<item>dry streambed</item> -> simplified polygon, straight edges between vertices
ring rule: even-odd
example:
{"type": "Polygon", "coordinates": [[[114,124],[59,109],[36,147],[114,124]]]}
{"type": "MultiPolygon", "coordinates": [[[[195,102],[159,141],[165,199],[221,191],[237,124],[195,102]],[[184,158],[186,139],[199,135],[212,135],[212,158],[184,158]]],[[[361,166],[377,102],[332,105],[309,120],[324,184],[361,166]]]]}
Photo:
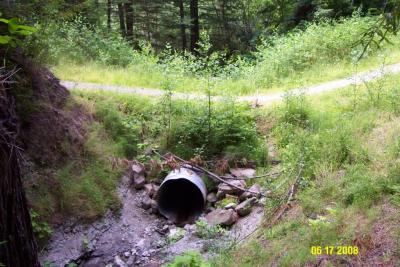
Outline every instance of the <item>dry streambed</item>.
{"type": "MultiPolygon", "coordinates": [[[[156,203],[154,199],[158,186],[153,184],[132,184],[132,178],[124,176],[118,188],[118,193],[123,205],[119,215],[109,213],[101,219],[89,225],[84,225],[70,221],[66,222],[56,229],[48,245],[41,253],[41,261],[44,266],[65,266],[69,264],[88,267],[101,266],[160,266],[169,261],[175,256],[187,251],[197,251],[207,257],[212,256],[214,252],[242,241],[247,237],[260,225],[263,214],[263,204],[264,200],[242,192],[225,184],[219,184],[217,192],[208,194],[206,212],[199,218],[211,226],[219,224],[225,227],[226,231],[210,238],[204,237],[200,238],[198,226],[194,224],[188,224],[182,227],[178,227],[158,214],[156,203]]],[[[253,170],[237,170],[242,175],[253,175],[253,170]]],[[[232,180],[231,182],[244,187],[244,180],[232,180]]],[[[257,184],[251,187],[252,191],[262,190],[257,184]]]]}

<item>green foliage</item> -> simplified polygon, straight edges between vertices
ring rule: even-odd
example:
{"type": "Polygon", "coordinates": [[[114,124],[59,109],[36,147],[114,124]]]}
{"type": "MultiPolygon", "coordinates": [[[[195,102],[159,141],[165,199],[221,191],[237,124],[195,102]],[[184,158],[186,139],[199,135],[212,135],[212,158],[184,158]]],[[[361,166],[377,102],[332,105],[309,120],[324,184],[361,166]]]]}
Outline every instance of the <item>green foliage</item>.
{"type": "Polygon", "coordinates": [[[8,45],[12,47],[21,46],[22,46],[22,43],[20,39],[22,37],[28,36],[36,32],[36,29],[32,27],[20,24],[20,21],[16,18],[7,19],[3,18],[0,18],[0,25],[4,23],[7,27],[7,31],[4,33],[4,32],[0,32],[1,33],[3,33],[0,37],[0,45],[8,45]]]}
{"type": "Polygon", "coordinates": [[[164,265],[166,267],[210,267],[210,265],[205,262],[202,258],[201,254],[197,252],[196,252],[189,251],[180,256],[176,256],[171,263],[164,265]]]}
{"type": "Polygon", "coordinates": [[[206,220],[200,220],[196,221],[196,235],[201,238],[208,239],[213,239],[221,236],[225,234],[226,232],[226,230],[219,225],[213,226],[209,225],[206,220]]]}
{"type": "Polygon", "coordinates": [[[173,235],[169,234],[167,237],[167,244],[173,244],[180,240],[184,237],[186,232],[185,230],[181,228],[177,228],[175,233],[173,235]]]}
{"type": "Polygon", "coordinates": [[[273,85],[279,82],[286,77],[290,77],[297,72],[301,72],[314,65],[333,64],[344,60],[350,62],[356,59],[362,52],[363,46],[355,46],[365,28],[371,26],[374,21],[372,18],[365,18],[353,17],[348,19],[344,19],[338,22],[309,23],[304,31],[296,30],[280,37],[276,37],[267,41],[259,47],[256,55],[258,62],[249,74],[255,79],[259,85],[273,85]]]}
{"type": "Polygon", "coordinates": [[[139,62],[144,65],[146,64],[153,65],[154,60],[151,49],[145,44],[141,45],[142,51],[140,53],[132,49],[129,43],[122,38],[119,34],[110,32],[105,29],[95,26],[91,26],[85,23],[80,16],[71,21],[58,21],[57,23],[41,24],[37,25],[40,32],[40,37],[32,40],[30,45],[30,49],[40,54],[36,55],[43,60],[54,63],[61,59],[66,59],[69,61],[82,63],[93,60],[109,65],[116,65],[125,66],[139,62]]]}
{"type": "Polygon", "coordinates": [[[52,230],[48,223],[40,220],[40,217],[38,213],[31,209],[30,212],[30,214],[32,225],[33,230],[37,238],[41,241],[43,241],[47,239],[51,236],[52,232],[52,230]]]}
{"type": "Polygon", "coordinates": [[[265,162],[266,158],[258,148],[262,146],[262,142],[258,136],[255,123],[254,118],[249,109],[243,105],[231,103],[220,105],[215,105],[210,119],[208,112],[194,106],[183,116],[173,124],[172,133],[171,144],[173,151],[188,158],[196,154],[199,154],[208,158],[217,155],[226,153],[230,158],[235,159],[245,157],[250,160],[255,160],[261,163],[265,162]],[[209,118],[211,121],[211,133],[209,133],[208,122],[209,118]]]}

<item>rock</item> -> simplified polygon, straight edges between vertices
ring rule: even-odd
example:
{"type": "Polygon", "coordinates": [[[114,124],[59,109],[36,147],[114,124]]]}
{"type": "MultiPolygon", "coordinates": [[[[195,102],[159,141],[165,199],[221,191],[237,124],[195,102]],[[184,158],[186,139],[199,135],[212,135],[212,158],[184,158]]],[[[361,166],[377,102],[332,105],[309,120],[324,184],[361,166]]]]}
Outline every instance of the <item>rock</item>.
{"type": "Polygon", "coordinates": [[[145,177],[143,175],[135,174],[134,175],[133,182],[135,189],[139,190],[143,188],[146,182],[145,177]]]}
{"type": "Polygon", "coordinates": [[[141,239],[135,246],[137,249],[142,250],[144,249],[145,245],[145,239],[141,239]]]}
{"type": "Polygon", "coordinates": [[[231,203],[227,204],[224,208],[225,209],[234,209],[238,206],[237,205],[236,203],[231,203]]]}
{"type": "Polygon", "coordinates": [[[216,201],[218,200],[216,194],[212,192],[213,193],[209,193],[207,196],[207,202],[212,203],[218,202],[216,201]]]}
{"type": "Polygon", "coordinates": [[[249,192],[243,192],[240,197],[239,199],[242,201],[254,196],[255,197],[260,197],[261,195],[261,186],[259,184],[255,184],[248,189],[251,191],[256,192],[256,194],[253,194],[249,192]]]}
{"type": "Polygon", "coordinates": [[[255,169],[247,168],[237,168],[235,169],[230,169],[230,173],[234,176],[240,178],[249,178],[254,176],[256,172],[256,170],[255,169]]]}
{"type": "Polygon", "coordinates": [[[144,165],[138,162],[134,162],[136,163],[133,163],[131,169],[133,174],[144,175],[145,171],[145,169],[144,165]]]}
{"type": "MultiPolygon", "coordinates": [[[[217,199],[221,199],[222,198],[227,194],[238,194],[242,192],[241,190],[224,183],[222,183],[218,185],[217,199]]],[[[244,180],[230,180],[229,182],[234,185],[241,188],[245,188],[246,186],[246,184],[244,180]]]]}
{"type": "Polygon", "coordinates": [[[151,211],[153,214],[157,214],[158,212],[158,205],[157,201],[156,201],[152,199],[151,202],[151,211]]]}
{"type": "Polygon", "coordinates": [[[146,195],[142,200],[141,203],[141,207],[146,210],[150,209],[152,206],[152,199],[146,195]]]}
{"type": "Polygon", "coordinates": [[[184,228],[187,232],[192,233],[196,230],[196,226],[195,225],[187,224],[184,226],[184,228]]]}
{"type": "Polygon", "coordinates": [[[130,253],[131,253],[132,256],[136,256],[137,254],[137,250],[135,249],[131,249],[130,253]]]}
{"type": "Polygon", "coordinates": [[[144,251],[142,254],[142,257],[150,257],[151,256],[149,252],[148,251],[144,251]]]}
{"type": "Polygon", "coordinates": [[[246,216],[251,213],[252,207],[254,205],[257,200],[255,197],[253,197],[251,198],[246,200],[238,205],[235,209],[239,216],[244,217],[242,216],[246,216]]]}
{"type": "Polygon", "coordinates": [[[124,256],[127,258],[129,258],[131,255],[132,254],[128,251],[124,253],[124,256]]]}
{"type": "Polygon", "coordinates": [[[206,219],[208,223],[215,226],[216,225],[229,226],[233,224],[238,220],[238,216],[235,210],[230,209],[228,210],[221,209],[217,209],[206,215],[206,219]]]}
{"type": "Polygon", "coordinates": [[[115,255],[114,262],[117,267],[128,267],[126,263],[117,255],[116,257],[115,255]]]}
{"type": "Polygon", "coordinates": [[[151,183],[144,185],[144,188],[146,192],[150,198],[155,198],[157,194],[159,188],[160,187],[152,183],[151,183]]]}

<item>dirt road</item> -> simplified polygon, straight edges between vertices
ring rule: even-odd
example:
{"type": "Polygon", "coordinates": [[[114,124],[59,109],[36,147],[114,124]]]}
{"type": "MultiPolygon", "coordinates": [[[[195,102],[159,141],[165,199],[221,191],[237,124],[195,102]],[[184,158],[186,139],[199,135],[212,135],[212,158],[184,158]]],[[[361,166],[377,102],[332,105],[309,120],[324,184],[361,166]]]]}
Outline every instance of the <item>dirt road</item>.
{"type": "MultiPolygon", "coordinates": [[[[289,90],[290,92],[295,93],[303,92],[310,95],[331,91],[346,87],[352,85],[357,85],[380,78],[389,74],[395,74],[400,72],[400,63],[397,64],[389,65],[376,70],[363,72],[353,75],[350,77],[323,83],[317,85],[289,90]]],[[[84,90],[94,90],[107,91],[121,93],[127,93],[136,94],[153,97],[159,97],[164,95],[165,91],[158,89],[154,89],[138,88],[99,84],[67,81],[62,81],[62,84],[69,90],[77,89],[84,90]]],[[[277,93],[245,96],[236,97],[238,101],[256,102],[260,104],[264,104],[281,100],[285,94],[285,92],[281,92],[277,93]]],[[[174,93],[172,98],[179,99],[197,99],[204,98],[204,95],[185,93],[174,93]]],[[[217,95],[217,97],[212,98],[217,101],[223,97],[217,95]]]]}

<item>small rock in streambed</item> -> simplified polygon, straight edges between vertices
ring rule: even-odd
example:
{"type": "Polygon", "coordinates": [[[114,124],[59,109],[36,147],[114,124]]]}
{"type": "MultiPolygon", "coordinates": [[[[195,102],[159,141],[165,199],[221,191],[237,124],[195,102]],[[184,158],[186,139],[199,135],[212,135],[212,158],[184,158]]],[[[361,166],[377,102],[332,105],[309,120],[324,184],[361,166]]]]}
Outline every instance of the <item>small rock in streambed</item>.
{"type": "Polygon", "coordinates": [[[227,210],[221,209],[217,209],[206,215],[206,219],[208,223],[214,226],[216,225],[229,226],[233,224],[238,220],[238,216],[235,210],[231,209],[227,210]]]}
{"type": "Polygon", "coordinates": [[[257,199],[254,197],[251,198],[246,200],[238,205],[235,210],[236,210],[237,214],[242,217],[246,216],[251,213],[252,208],[255,203],[256,203],[257,199]]]}
{"type": "Polygon", "coordinates": [[[236,203],[231,203],[227,204],[224,208],[225,209],[234,209],[238,206],[237,205],[236,203]]]}
{"type": "Polygon", "coordinates": [[[244,180],[231,180],[228,182],[237,187],[230,186],[230,185],[223,183],[219,184],[218,186],[217,199],[221,199],[227,194],[239,195],[242,191],[236,187],[242,188],[246,188],[246,184],[244,180]]]}
{"type": "Polygon", "coordinates": [[[117,267],[128,267],[126,263],[118,256],[118,255],[114,257],[114,262],[117,267]]]}
{"type": "Polygon", "coordinates": [[[159,188],[160,187],[152,183],[150,183],[145,185],[144,184],[144,188],[146,192],[150,198],[155,198],[157,194],[159,188]]]}
{"type": "Polygon", "coordinates": [[[146,210],[150,209],[152,206],[152,199],[146,195],[145,195],[141,202],[141,207],[146,210]]]}
{"type": "Polygon", "coordinates": [[[145,177],[142,175],[134,174],[133,182],[134,188],[138,190],[143,189],[146,182],[145,177]]]}
{"type": "Polygon", "coordinates": [[[235,169],[230,169],[230,173],[236,177],[241,178],[249,178],[254,176],[256,172],[256,170],[255,169],[247,168],[237,168],[235,169]]]}
{"type": "Polygon", "coordinates": [[[152,199],[151,202],[151,211],[153,214],[157,214],[158,212],[158,205],[157,201],[156,201],[152,199]]]}
{"type": "Polygon", "coordinates": [[[241,201],[245,201],[243,200],[253,197],[257,197],[258,199],[261,195],[261,186],[258,184],[253,184],[249,189],[249,191],[255,192],[255,194],[248,192],[247,191],[242,193],[239,198],[241,201]]]}
{"type": "Polygon", "coordinates": [[[213,191],[211,194],[210,192],[207,196],[207,202],[212,203],[218,202],[216,201],[218,200],[216,195],[213,191]]]}

